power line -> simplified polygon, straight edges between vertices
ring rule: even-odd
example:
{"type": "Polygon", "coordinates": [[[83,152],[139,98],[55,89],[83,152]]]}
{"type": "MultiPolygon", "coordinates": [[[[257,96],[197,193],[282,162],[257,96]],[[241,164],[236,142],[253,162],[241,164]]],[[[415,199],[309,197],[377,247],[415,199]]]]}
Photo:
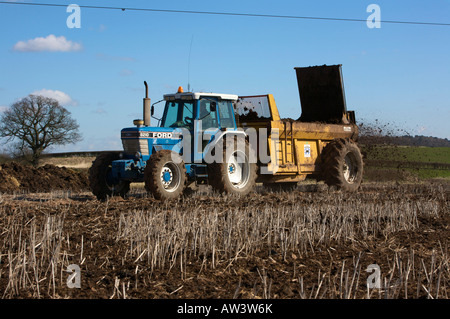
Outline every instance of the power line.
{"type": "MultiPolygon", "coordinates": [[[[113,10],[130,11],[139,11],[154,12],[173,13],[196,14],[213,15],[236,16],[268,18],[291,19],[322,20],[334,21],[357,22],[366,22],[366,19],[348,18],[321,17],[305,16],[281,15],[263,14],[247,13],[227,12],[205,11],[178,10],[146,8],[128,7],[91,6],[90,5],[79,5],[80,8],[93,9],[113,10]]],[[[428,22],[409,21],[387,20],[382,20],[381,23],[398,24],[421,25],[446,26],[450,26],[450,23],[428,22]]],[[[55,7],[67,7],[68,4],[31,3],[23,2],[12,2],[0,1],[0,4],[21,5],[55,7]]]]}

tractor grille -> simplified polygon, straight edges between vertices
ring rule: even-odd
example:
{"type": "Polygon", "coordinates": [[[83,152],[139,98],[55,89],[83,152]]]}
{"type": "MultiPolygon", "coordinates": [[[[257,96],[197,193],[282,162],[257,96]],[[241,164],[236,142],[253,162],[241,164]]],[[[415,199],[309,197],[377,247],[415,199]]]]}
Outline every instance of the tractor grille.
{"type": "Polygon", "coordinates": [[[143,155],[149,155],[148,139],[128,138],[123,138],[122,141],[124,152],[127,154],[133,155],[137,152],[139,152],[143,155]]]}

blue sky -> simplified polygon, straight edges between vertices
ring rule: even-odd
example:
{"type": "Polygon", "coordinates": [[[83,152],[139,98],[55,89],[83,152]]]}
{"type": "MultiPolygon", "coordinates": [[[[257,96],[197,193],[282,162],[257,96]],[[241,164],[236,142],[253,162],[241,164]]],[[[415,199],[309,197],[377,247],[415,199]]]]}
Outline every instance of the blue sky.
{"type": "MultiPolygon", "coordinates": [[[[192,90],[243,95],[274,93],[281,117],[298,118],[301,111],[294,67],[329,64],[342,64],[347,107],[356,111],[357,120],[372,122],[377,120],[413,134],[450,138],[450,26],[434,26],[381,23],[381,28],[368,28],[365,22],[355,22],[249,17],[91,9],[81,8],[81,28],[67,28],[66,21],[69,15],[65,7],[52,7],[0,4],[0,111],[31,93],[56,94],[80,125],[83,140],[75,145],[54,148],[53,151],[121,150],[120,129],[132,125],[133,119],[142,117],[143,80],[147,80],[152,103],[162,99],[162,94],[174,92],[180,85],[186,88],[189,80],[192,90]],[[44,47],[53,43],[57,47],[44,47]]],[[[412,1],[363,1],[359,0],[333,1],[202,1],[82,1],[24,1],[29,2],[165,9],[365,19],[371,14],[365,11],[368,5],[376,4],[380,7],[382,20],[416,21],[450,23],[450,0],[412,1]]]]}

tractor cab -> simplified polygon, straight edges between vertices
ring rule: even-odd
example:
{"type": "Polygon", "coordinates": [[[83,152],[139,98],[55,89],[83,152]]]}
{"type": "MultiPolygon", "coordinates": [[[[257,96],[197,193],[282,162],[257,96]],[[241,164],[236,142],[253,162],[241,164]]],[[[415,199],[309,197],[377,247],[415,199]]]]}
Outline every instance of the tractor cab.
{"type": "Polygon", "coordinates": [[[188,92],[184,93],[182,88],[180,87],[177,93],[164,95],[164,99],[166,103],[161,123],[161,127],[184,127],[192,130],[198,127],[194,127],[194,122],[197,121],[201,124],[203,130],[213,130],[230,128],[235,130],[236,124],[232,103],[238,99],[237,95],[224,94],[193,92],[188,92]]]}
{"type": "Polygon", "coordinates": [[[190,135],[192,157],[190,160],[197,163],[203,159],[203,152],[205,148],[221,131],[232,130],[236,130],[237,126],[233,106],[233,102],[237,101],[238,95],[195,92],[183,92],[181,86],[177,93],[163,95],[166,102],[164,112],[161,121],[161,127],[165,128],[180,129],[184,132],[188,131],[190,135]]]}

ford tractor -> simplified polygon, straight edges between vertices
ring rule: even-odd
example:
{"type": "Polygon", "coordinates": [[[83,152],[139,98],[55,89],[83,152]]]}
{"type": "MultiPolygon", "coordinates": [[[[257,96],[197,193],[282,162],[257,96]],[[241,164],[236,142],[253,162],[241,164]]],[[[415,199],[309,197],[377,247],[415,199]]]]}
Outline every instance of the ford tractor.
{"type": "Polygon", "coordinates": [[[361,184],[363,173],[363,160],[357,143],[358,133],[354,111],[347,110],[341,69],[341,65],[321,66],[295,68],[300,96],[302,114],[297,120],[281,118],[272,94],[244,96],[198,92],[186,92],[180,87],[176,93],[164,95],[163,100],[151,105],[146,81],[143,103],[143,119],[134,120],[134,127],[124,128],[121,132],[123,152],[102,152],[94,161],[89,171],[90,185],[94,195],[101,201],[115,195],[125,197],[130,190],[130,183],[143,182],[147,191],[153,194],[155,198],[163,200],[180,197],[190,184],[207,184],[220,193],[248,194],[257,182],[269,187],[291,187],[309,176],[323,181],[328,185],[344,191],[356,191],[361,184]],[[154,114],[155,104],[165,102],[163,114],[157,126],[151,126],[150,121],[154,114]]]}
{"type": "Polygon", "coordinates": [[[238,148],[238,137],[245,138],[246,133],[237,126],[233,103],[238,100],[238,95],[224,94],[183,92],[183,87],[179,88],[177,93],[164,95],[165,108],[159,126],[150,126],[150,119],[154,113],[154,105],[150,105],[148,94],[148,86],[145,81],[146,94],[143,103],[143,120],[134,120],[135,127],[124,128],[121,132],[123,152],[104,152],[97,157],[89,171],[90,187],[99,200],[104,200],[113,195],[126,196],[132,182],[144,182],[146,190],[153,194],[156,199],[170,199],[179,197],[189,184],[210,184],[219,192],[230,192],[246,194],[253,188],[256,178],[256,161],[250,162],[250,145],[243,139],[243,147],[238,148]],[[205,160],[207,155],[220,159],[213,162],[205,160]],[[232,150],[226,153],[225,149],[232,150]]]}

